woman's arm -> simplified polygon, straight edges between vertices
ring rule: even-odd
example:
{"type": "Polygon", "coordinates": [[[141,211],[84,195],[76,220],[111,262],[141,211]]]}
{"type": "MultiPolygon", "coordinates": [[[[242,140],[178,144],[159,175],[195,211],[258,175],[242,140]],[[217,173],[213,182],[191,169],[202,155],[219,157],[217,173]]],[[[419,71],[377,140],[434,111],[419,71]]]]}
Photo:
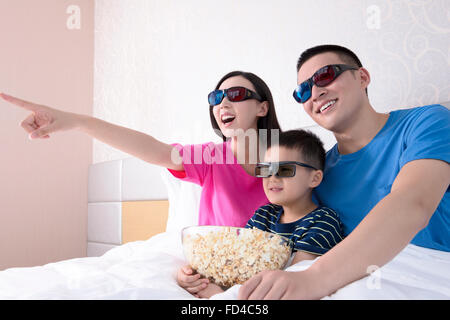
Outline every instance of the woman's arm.
{"type": "Polygon", "coordinates": [[[178,151],[173,146],[159,141],[151,136],[144,133],[110,123],[93,117],[82,115],[77,115],[77,128],[81,131],[100,141],[140,159],[153,164],[158,165],[174,170],[180,171],[185,170],[181,161],[172,161],[172,152],[178,156],[178,151]]]}
{"type": "Polygon", "coordinates": [[[137,131],[113,124],[90,116],[67,112],[41,105],[29,102],[1,93],[0,96],[5,100],[13,104],[32,112],[20,125],[30,134],[30,139],[47,138],[54,132],[78,129],[98,140],[144,161],[171,169],[180,171],[184,170],[178,151],[173,146],[163,143],[148,135],[137,131]]]}

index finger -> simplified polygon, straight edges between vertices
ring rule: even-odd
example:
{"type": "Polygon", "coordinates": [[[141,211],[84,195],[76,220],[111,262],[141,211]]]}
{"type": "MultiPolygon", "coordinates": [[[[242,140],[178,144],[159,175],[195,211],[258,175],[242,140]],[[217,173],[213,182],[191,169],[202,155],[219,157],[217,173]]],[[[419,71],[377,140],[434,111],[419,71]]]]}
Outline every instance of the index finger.
{"type": "Polygon", "coordinates": [[[40,105],[39,105],[11,96],[4,93],[0,93],[0,96],[5,100],[18,106],[31,111],[38,111],[40,105]]]}

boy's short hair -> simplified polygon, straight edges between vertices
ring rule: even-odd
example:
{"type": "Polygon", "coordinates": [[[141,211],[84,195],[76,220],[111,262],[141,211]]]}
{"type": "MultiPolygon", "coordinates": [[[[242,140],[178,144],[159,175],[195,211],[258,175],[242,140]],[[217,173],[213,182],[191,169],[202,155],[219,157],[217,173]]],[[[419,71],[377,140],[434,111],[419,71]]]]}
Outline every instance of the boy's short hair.
{"type": "Polygon", "coordinates": [[[300,152],[305,163],[323,171],[324,170],[325,158],[326,154],[323,143],[318,136],[313,133],[312,132],[300,129],[294,129],[296,130],[291,130],[280,132],[278,146],[285,147],[285,148],[298,150],[300,152]]]}

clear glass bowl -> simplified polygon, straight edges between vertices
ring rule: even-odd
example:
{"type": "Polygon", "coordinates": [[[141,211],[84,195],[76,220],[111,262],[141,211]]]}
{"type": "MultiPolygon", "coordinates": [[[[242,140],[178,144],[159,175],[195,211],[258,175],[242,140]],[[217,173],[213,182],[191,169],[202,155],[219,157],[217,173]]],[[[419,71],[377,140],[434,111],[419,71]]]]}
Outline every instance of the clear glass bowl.
{"type": "Polygon", "coordinates": [[[218,226],[193,226],[182,229],[182,241],[184,254],[191,267],[197,272],[220,286],[228,287],[237,284],[241,284],[254,275],[264,270],[273,270],[285,268],[290,260],[292,249],[292,242],[288,239],[275,234],[255,229],[218,226]]]}

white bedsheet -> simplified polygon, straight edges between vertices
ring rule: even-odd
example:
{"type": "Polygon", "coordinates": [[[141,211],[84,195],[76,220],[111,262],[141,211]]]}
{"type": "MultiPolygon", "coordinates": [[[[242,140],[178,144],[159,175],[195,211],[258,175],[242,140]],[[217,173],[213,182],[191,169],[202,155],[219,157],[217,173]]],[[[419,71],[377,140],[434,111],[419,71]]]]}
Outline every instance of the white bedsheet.
{"type": "MultiPolygon", "coordinates": [[[[0,299],[196,299],[176,284],[175,273],[185,262],[182,252],[180,234],[167,232],[155,236],[145,241],[132,242],[113,249],[100,257],[78,258],[48,264],[43,266],[24,268],[11,268],[0,272],[0,299]]],[[[339,290],[325,299],[450,299],[450,253],[422,248],[409,244],[398,256],[370,276],[357,281],[339,290]]],[[[236,299],[240,285],[236,285],[225,292],[214,296],[213,299],[236,299]]],[[[311,265],[314,261],[304,261],[288,268],[288,272],[303,270],[311,265]]]]}

